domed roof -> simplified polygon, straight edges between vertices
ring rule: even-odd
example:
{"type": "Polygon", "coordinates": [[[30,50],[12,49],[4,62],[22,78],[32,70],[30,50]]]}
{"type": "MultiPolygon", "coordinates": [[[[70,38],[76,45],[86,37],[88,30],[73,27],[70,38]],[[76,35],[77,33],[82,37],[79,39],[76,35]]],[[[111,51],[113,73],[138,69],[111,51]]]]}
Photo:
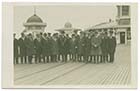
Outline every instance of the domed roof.
{"type": "Polygon", "coordinates": [[[43,23],[42,19],[38,16],[35,14],[34,15],[30,17],[27,21],[27,23],[35,23],[35,22],[39,23],[43,23]]]}
{"type": "Polygon", "coordinates": [[[72,28],[72,24],[70,22],[66,22],[64,26],[66,28],[72,28]]]}

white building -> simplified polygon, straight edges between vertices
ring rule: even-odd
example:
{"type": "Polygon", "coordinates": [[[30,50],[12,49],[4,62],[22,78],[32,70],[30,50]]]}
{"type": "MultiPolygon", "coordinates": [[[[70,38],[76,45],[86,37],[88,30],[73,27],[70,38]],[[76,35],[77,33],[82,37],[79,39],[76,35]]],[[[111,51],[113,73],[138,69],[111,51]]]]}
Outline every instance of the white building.
{"type": "Polygon", "coordinates": [[[44,23],[42,19],[38,16],[35,14],[33,15],[27,19],[26,23],[23,24],[25,28],[25,30],[23,32],[26,34],[31,33],[35,36],[37,35],[35,34],[43,33],[45,29],[46,25],[46,23],[44,23]]]}
{"type": "Polygon", "coordinates": [[[127,44],[131,39],[131,28],[130,24],[131,26],[130,22],[131,18],[130,17],[130,6],[126,5],[118,5],[117,8],[117,16],[115,21],[112,21],[110,18],[109,22],[106,22],[95,25],[90,28],[86,29],[89,31],[92,31],[97,30],[98,32],[107,31],[113,30],[114,32],[115,37],[116,35],[117,43],[120,44],[127,44]]]}

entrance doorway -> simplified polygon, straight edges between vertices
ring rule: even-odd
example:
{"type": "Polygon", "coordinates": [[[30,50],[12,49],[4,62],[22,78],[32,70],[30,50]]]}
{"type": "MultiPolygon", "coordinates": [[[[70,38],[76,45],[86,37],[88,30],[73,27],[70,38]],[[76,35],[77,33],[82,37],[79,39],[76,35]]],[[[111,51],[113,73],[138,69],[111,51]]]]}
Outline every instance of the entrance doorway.
{"type": "Polygon", "coordinates": [[[120,44],[125,44],[125,32],[120,32],[120,44]]]}

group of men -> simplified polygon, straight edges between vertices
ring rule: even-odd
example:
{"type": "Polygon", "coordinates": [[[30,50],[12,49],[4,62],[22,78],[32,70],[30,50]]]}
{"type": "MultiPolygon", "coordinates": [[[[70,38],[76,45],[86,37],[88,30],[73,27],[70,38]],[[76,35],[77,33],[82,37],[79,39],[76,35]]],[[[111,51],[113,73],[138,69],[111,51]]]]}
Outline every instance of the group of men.
{"type": "Polygon", "coordinates": [[[21,37],[18,39],[15,38],[16,34],[14,34],[14,64],[20,64],[18,63],[25,64],[39,63],[60,62],[66,62],[70,61],[77,62],[94,63],[98,64],[99,63],[103,63],[107,62],[112,63],[114,62],[114,55],[116,47],[116,39],[113,35],[113,31],[98,33],[97,31],[93,31],[88,33],[82,32],[79,34],[76,32],[70,36],[63,31],[60,34],[56,33],[53,34],[49,33],[44,33],[36,34],[36,35],[35,39],[32,34],[25,35],[24,33],[21,33],[21,37]]]}

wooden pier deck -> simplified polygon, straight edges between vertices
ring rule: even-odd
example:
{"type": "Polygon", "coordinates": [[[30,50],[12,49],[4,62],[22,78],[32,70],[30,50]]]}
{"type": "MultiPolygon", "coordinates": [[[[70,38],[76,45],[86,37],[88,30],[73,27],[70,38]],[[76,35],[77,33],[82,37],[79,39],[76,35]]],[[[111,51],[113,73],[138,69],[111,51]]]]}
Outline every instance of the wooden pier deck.
{"type": "Polygon", "coordinates": [[[74,62],[76,63],[71,62],[65,63],[50,63],[42,64],[44,63],[36,64],[18,64],[14,66],[14,84],[17,85],[24,85],[29,86],[27,85],[39,86],[58,85],[123,85],[129,85],[131,81],[131,62],[130,49],[130,45],[119,45],[116,50],[115,58],[115,62],[112,64],[113,63],[108,63],[102,64],[104,63],[99,64],[87,63],[89,64],[74,62]]]}

